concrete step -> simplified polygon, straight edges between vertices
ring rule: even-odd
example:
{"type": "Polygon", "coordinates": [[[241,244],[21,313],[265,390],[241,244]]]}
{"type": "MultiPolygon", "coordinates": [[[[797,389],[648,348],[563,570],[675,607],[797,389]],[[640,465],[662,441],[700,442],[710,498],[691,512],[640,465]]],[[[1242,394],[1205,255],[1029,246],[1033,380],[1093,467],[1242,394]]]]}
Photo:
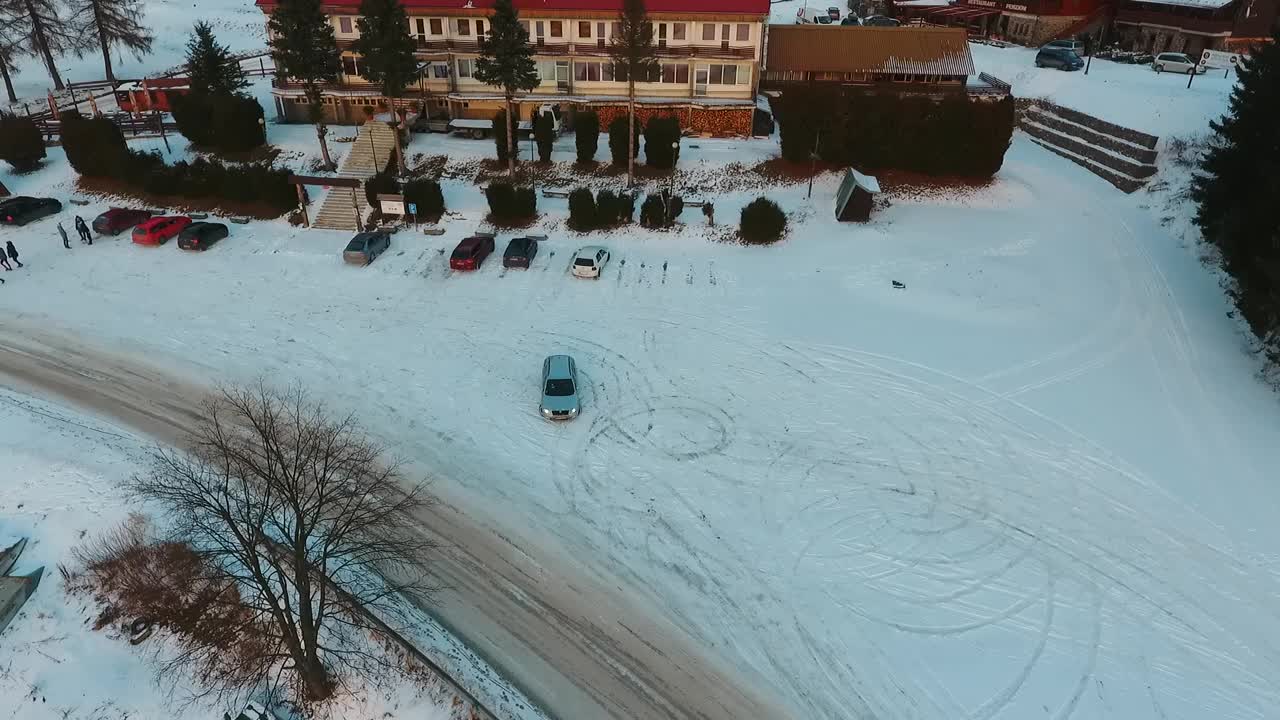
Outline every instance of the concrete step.
{"type": "Polygon", "coordinates": [[[1093,162],[1088,159],[1040,140],[1032,135],[1031,141],[1047,150],[1081,166],[1110,183],[1125,193],[1132,193],[1144,186],[1146,181],[1122,175],[1114,172],[1093,162]]]}
{"type": "Polygon", "coordinates": [[[1131,142],[1125,139],[1100,132],[1059,115],[1046,107],[1031,105],[1021,118],[1029,120],[1063,134],[1069,135],[1089,144],[1130,158],[1137,163],[1145,165],[1154,165],[1158,156],[1158,151],[1131,142]]]}
{"type": "Polygon", "coordinates": [[[1153,165],[1143,164],[1107,151],[1032,121],[1025,120],[1020,124],[1023,131],[1044,143],[1064,150],[1074,155],[1089,159],[1093,164],[1107,168],[1110,172],[1132,179],[1141,183],[1155,174],[1158,169],[1153,165]]]}

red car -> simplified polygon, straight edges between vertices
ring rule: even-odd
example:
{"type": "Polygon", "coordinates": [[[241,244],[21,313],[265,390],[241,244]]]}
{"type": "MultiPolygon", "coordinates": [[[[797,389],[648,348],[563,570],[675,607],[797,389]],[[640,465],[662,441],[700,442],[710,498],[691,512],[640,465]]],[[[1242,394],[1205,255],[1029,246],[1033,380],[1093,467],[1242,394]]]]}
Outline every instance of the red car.
{"type": "Polygon", "coordinates": [[[137,225],[134,229],[132,235],[133,243],[145,245],[159,245],[176,236],[185,228],[192,223],[192,218],[184,216],[163,216],[151,218],[137,225]]]}
{"type": "Polygon", "coordinates": [[[495,248],[495,241],[493,235],[476,235],[464,239],[457,245],[450,258],[450,268],[454,270],[469,271],[479,269],[484,260],[495,248]]]}
{"type": "Polygon", "coordinates": [[[152,211],[127,208],[112,208],[93,219],[92,230],[100,235],[116,235],[146,220],[152,216],[152,211]]]}

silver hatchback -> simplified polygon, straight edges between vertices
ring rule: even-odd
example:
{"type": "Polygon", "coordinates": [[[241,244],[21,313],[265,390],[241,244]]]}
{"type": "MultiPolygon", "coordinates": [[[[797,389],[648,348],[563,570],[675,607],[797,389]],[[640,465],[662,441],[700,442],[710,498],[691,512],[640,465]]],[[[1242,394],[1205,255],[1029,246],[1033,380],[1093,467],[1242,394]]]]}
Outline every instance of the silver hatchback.
{"type": "Polygon", "coordinates": [[[572,357],[565,355],[552,355],[544,360],[542,378],[542,398],[540,404],[540,413],[544,418],[552,420],[568,420],[576,417],[580,411],[577,383],[576,365],[572,357]]]}

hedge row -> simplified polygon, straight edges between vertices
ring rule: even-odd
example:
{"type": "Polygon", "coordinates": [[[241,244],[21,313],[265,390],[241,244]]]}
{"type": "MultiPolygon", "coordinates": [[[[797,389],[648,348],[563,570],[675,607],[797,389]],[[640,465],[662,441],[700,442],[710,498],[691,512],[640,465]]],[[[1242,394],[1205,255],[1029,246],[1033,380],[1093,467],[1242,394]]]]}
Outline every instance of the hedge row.
{"type": "Polygon", "coordinates": [[[790,88],[772,102],[779,125],[782,156],[792,162],[808,162],[815,147],[821,160],[846,165],[855,165],[865,170],[898,169],[934,175],[949,175],[986,178],[999,171],[1014,129],[1015,109],[1011,96],[997,101],[975,101],[962,94],[941,99],[846,91],[836,88],[790,88]]]}
{"type": "Polygon", "coordinates": [[[684,205],[682,197],[673,195],[668,191],[664,190],[659,193],[647,195],[640,208],[640,222],[642,226],[649,228],[667,228],[672,226],[683,210],[684,205]]]}
{"type": "Polygon", "coordinates": [[[590,189],[580,186],[569,194],[569,226],[575,230],[586,231],[614,226],[632,221],[634,210],[634,198],[628,193],[617,194],[609,190],[602,190],[594,197],[590,189]]]}
{"type": "Polygon", "coordinates": [[[532,187],[524,186],[517,187],[505,182],[493,182],[484,190],[492,218],[499,220],[521,220],[531,218],[536,215],[536,195],[532,187]]]}

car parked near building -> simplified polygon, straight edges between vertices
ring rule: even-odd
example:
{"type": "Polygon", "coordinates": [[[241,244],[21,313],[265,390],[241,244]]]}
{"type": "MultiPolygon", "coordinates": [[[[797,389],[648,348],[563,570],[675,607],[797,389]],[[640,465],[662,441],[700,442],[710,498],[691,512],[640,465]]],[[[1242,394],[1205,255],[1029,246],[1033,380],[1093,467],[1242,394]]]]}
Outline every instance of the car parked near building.
{"type": "Polygon", "coordinates": [[[841,11],[838,7],[832,6],[827,8],[827,13],[829,18],[833,23],[841,21],[841,11]]]}
{"type": "Polygon", "coordinates": [[[100,235],[109,235],[114,236],[152,217],[153,213],[149,210],[144,210],[129,208],[110,208],[109,210],[97,216],[92,222],[91,226],[94,232],[100,235]]]}
{"type": "Polygon", "coordinates": [[[797,9],[796,24],[831,24],[832,21],[829,15],[816,8],[804,7],[797,9]]]}
{"type": "Polygon", "coordinates": [[[1204,74],[1207,70],[1206,66],[1201,65],[1184,53],[1161,53],[1156,55],[1152,63],[1153,69],[1157,72],[1172,72],[1182,74],[1188,74],[1194,71],[1198,74],[1204,74]]]}
{"type": "Polygon", "coordinates": [[[226,224],[200,221],[191,223],[179,233],[177,245],[179,249],[188,250],[203,251],[230,235],[226,224]]]}
{"type": "Polygon", "coordinates": [[[363,232],[354,236],[344,249],[343,256],[344,263],[366,266],[384,252],[389,249],[390,237],[387,233],[377,232],[363,232]]]}
{"type": "Polygon", "coordinates": [[[1047,47],[1060,48],[1070,50],[1078,55],[1083,55],[1085,51],[1085,46],[1084,41],[1072,39],[1057,39],[1047,43],[1042,47],[1047,47]]]}
{"type": "Polygon", "coordinates": [[[61,212],[62,208],[61,202],[52,198],[39,198],[27,196],[17,196],[3,201],[0,205],[0,223],[7,225],[22,226],[39,219],[61,212]]]}
{"type": "Polygon", "coordinates": [[[509,268],[529,268],[538,251],[538,243],[534,238],[526,237],[516,237],[511,240],[504,251],[503,258],[503,266],[509,268]]]}
{"type": "Polygon", "coordinates": [[[610,253],[606,248],[598,246],[588,246],[581,248],[576,254],[572,266],[573,275],[580,278],[594,278],[598,279],[603,268],[610,259],[610,253]]]}
{"type": "Polygon", "coordinates": [[[872,15],[861,20],[861,25],[872,27],[899,27],[901,24],[897,19],[881,15],[872,15]]]}
{"type": "Polygon", "coordinates": [[[475,235],[463,239],[455,248],[450,257],[450,268],[459,271],[474,271],[480,268],[485,258],[495,250],[495,238],[491,235],[475,235]]]}
{"type": "Polygon", "coordinates": [[[543,366],[541,391],[542,397],[539,407],[540,416],[550,420],[566,420],[575,418],[580,413],[580,404],[578,395],[576,365],[572,357],[563,354],[546,357],[543,366]]]}
{"type": "Polygon", "coordinates": [[[1084,61],[1072,50],[1064,48],[1045,46],[1038,51],[1035,60],[1036,67],[1045,68],[1056,68],[1060,70],[1072,71],[1081,69],[1084,65],[1084,61]]]}
{"type": "Polygon", "coordinates": [[[181,231],[192,223],[192,218],[185,216],[158,216],[145,221],[135,226],[132,232],[132,242],[136,244],[154,246],[162,245],[170,239],[176,237],[181,231]]]}

